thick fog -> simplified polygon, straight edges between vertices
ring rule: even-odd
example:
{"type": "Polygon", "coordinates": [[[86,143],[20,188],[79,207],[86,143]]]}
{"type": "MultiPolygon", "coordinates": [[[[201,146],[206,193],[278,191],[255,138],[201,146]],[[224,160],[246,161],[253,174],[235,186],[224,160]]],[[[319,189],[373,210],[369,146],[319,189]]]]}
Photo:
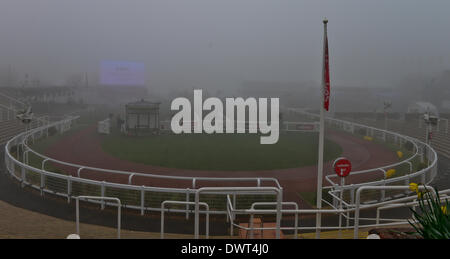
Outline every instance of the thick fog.
{"type": "Polygon", "coordinates": [[[391,87],[399,85],[410,76],[432,76],[450,68],[449,1],[397,0],[346,1],[254,0],[141,0],[81,0],[73,1],[51,0],[0,0],[0,73],[13,75],[15,81],[23,80],[25,75],[47,85],[63,85],[76,75],[87,75],[92,84],[98,83],[99,65],[104,60],[117,60],[141,62],[145,64],[147,84],[152,91],[167,92],[177,88],[206,88],[223,91],[239,89],[245,81],[310,82],[320,83],[322,66],[323,18],[328,18],[331,77],[331,85],[363,87],[391,87]]]}

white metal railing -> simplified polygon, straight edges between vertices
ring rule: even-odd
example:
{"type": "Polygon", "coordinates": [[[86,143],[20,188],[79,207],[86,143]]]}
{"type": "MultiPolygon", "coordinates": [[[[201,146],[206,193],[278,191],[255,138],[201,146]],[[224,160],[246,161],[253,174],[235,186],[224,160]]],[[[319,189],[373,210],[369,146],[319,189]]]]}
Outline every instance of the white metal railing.
{"type": "MultiPolygon", "coordinates": [[[[0,108],[6,110],[7,114],[7,118],[8,120],[15,117],[16,113],[18,109],[23,109],[28,106],[27,105],[27,104],[17,99],[5,94],[0,92],[0,108]]],[[[3,116],[3,110],[2,112],[2,118],[3,116]]]]}
{"type": "MultiPolygon", "coordinates": [[[[359,214],[362,207],[361,206],[360,202],[361,192],[365,190],[406,190],[410,188],[409,186],[361,186],[356,192],[356,202],[355,206],[354,227],[354,239],[358,239],[359,223],[359,214]]],[[[393,203],[394,201],[391,201],[387,202],[381,202],[377,204],[373,205],[367,205],[362,208],[367,209],[374,207],[378,207],[393,203]]],[[[434,191],[433,187],[427,186],[418,186],[419,190],[424,191],[430,190],[434,191]]]]}
{"type": "Polygon", "coordinates": [[[87,201],[92,200],[111,201],[115,201],[117,205],[117,218],[118,216],[117,223],[117,238],[120,239],[121,223],[121,207],[122,205],[119,199],[114,197],[109,197],[89,196],[77,196],[79,197],[75,197],[76,203],[76,233],[79,237],[80,236],[79,217],[79,200],[85,200],[87,201]]]}
{"type": "MultiPolygon", "coordinates": [[[[348,184],[343,184],[336,174],[325,175],[325,179],[330,185],[323,188],[330,190],[329,193],[334,199],[334,204],[340,200],[340,192],[349,192],[351,197],[350,204],[343,203],[349,206],[354,203],[354,193],[357,188],[368,185],[375,186],[385,186],[391,184],[408,184],[413,179],[420,178],[420,182],[424,184],[430,183],[434,178],[437,172],[437,155],[434,149],[429,145],[414,138],[390,131],[343,120],[327,117],[326,121],[330,126],[334,126],[340,129],[354,134],[357,128],[364,129],[367,135],[378,138],[381,142],[386,142],[388,138],[392,139],[394,144],[401,145],[407,142],[411,143],[413,150],[411,156],[399,162],[365,170],[354,171],[350,173],[350,176],[361,175],[369,175],[378,172],[382,172],[385,176],[387,170],[393,168],[403,165],[407,165],[410,169],[409,173],[405,175],[390,178],[386,178],[379,180],[366,181],[358,183],[348,184]],[[412,172],[412,162],[419,159],[422,161],[427,161],[428,165],[427,167],[416,172],[412,172]]],[[[296,109],[287,109],[290,111],[310,117],[315,118],[319,117],[319,115],[302,110],[296,109]]],[[[378,201],[382,201],[391,197],[383,196],[384,191],[382,191],[378,201]]]]}
{"type": "MultiPolygon", "coordinates": [[[[404,203],[394,203],[383,206],[380,206],[376,208],[376,214],[375,221],[377,225],[382,221],[399,221],[404,222],[404,219],[400,220],[396,219],[391,219],[381,218],[381,211],[383,210],[387,210],[396,208],[411,207],[415,212],[415,209],[419,203],[418,198],[414,197],[413,201],[409,202],[405,201],[404,203]]],[[[440,197],[440,201],[443,202],[447,200],[449,200],[449,196],[446,194],[450,193],[450,189],[446,190],[444,190],[439,192],[440,197]]]]}
{"type": "MultiPolygon", "coordinates": [[[[49,193],[68,198],[68,203],[75,195],[75,184],[83,184],[89,187],[98,187],[100,191],[100,197],[107,197],[107,190],[116,190],[136,193],[140,198],[139,203],[121,204],[128,208],[140,210],[142,215],[146,210],[163,212],[165,208],[161,208],[161,202],[155,206],[146,204],[146,193],[173,194],[184,195],[185,199],[186,209],[176,209],[170,211],[189,214],[190,195],[195,195],[194,205],[195,223],[195,237],[198,239],[199,213],[215,214],[227,214],[232,226],[236,226],[233,221],[236,214],[276,214],[276,225],[277,237],[281,236],[280,231],[285,229],[298,230],[316,229],[306,226],[281,227],[281,218],[283,213],[293,214],[297,217],[302,214],[339,214],[344,216],[348,222],[351,218],[348,214],[356,211],[355,200],[351,203],[342,200],[344,208],[337,208],[317,210],[288,210],[282,209],[282,195],[283,189],[275,178],[225,178],[172,176],[153,174],[146,174],[98,168],[59,161],[41,154],[31,149],[27,143],[29,139],[33,139],[35,135],[45,136],[44,132],[53,127],[58,128],[60,133],[68,129],[78,117],[72,116],[60,121],[46,124],[20,134],[8,141],[5,147],[5,163],[9,174],[22,183],[22,187],[26,185],[39,190],[42,194],[49,193]],[[234,203],[226,195],[262,195],[276,194],[276,202],[270,203],[276,206],[276,210],[258,210],[253,207],[246,210],[237,210],[234,203]],[[137,175],[141,176],[168,179],[188,180],[192,181],[192,189],[186,188],[157,187],[132,185],[132,178],[137,175]],[[107,173],[128,175],[128,184],[113,183],[105,181],[97,181],[81,177],[82,170],[90,170],[107,173]],[[200,204],[199,200],[200,194],[219,194],[225,202],[226,209],[220,209],[203,212],[199,210],[200,204]],[[196,182],[201,180],[218,182],[227,181],[244,181],[256,183],[254,187],[208,187],[198,188],[196,182]],[[75,168],[78,173],[78,177],[52,172],[45,170],[45,165],[48,161],[75,168]],[[37,168],[29,165],[29,154],[34,154],[42,159],[41,168],[37,168]],[[61,182],[57,187],[63,190],[57,190],[49,185],[51,181],[61,182]],[[275,183],[273,187],[261,186],[263,181],[275,183]],[[17,158],[11,153],[14,146],[17,151],[17,158]],[[32,173],[40,179],[31,179],[32,173]]],[[[354,131],[356,125],[364,127],[370,131],[380,131],[397,137],[395,141],[402,143],[410,140],[416,148],[412,155],[417,157],[423,153],[427,160],[427,167],[417,172],[412,172],[403,178],[397,178],[403,181],[417,177],[425,180],[421,183],[428,183],[436,176],[437,156],[431,147],[417,140],[393,132],[389,132],[358,124],[352,124],[342,120],[330,119],[334,123],[339,123],[341,127],[354,131]]],[[[376,185],[380,186],[379,190],[389,189],[386,184],[396,182],[387,178],[383,180],[350,185],[331,184],[330,195],[339,200],[339,192],[345,189],[355,192],[361,187],[376,185]]],[[[370,170],[363,170],[352,174],[360,174],[383,170],[393,166],[389,165],[370,170]]],[[[348,224],[344,227],[340,226],[321,227],[320,229],[348,229],[353,227],[348,224]]],[[[81,189],[77,195],[85,196],[90,194],[89,188],[81,189]]],[[[110,205],[104,201],[88,200],[91,202],[100,204],[102,209],[106,205],[110,205]]],[[[401,198],[382,202],[380,206],[400,201],[401,198]]],[[[410,164],[412,157],[395,164],[410,164]]],[[[249,227],[248,230],[252,231],[257,228],[249,227]]],[[[255,206],[259,203],[253,202],[251,206],[255,206]]],[[[366,209],[363,205],[360,209],[366,209]]]]}
{"type": "MultiPolygon", "coordinates": [[[[256,187],[261,186],[266,182],[272,182],[276,188],[280,188],[278,181],[274,178],[255,177],[231,178],[222,177],[218,178],[210,177],[195,177],[171,176],[111,170],[74,164],[56,160],[38,153],[30,148],[27,143],[33,134],[42,135],[42,131],[50,127],[56,127],[59,129],[68,129],[64,125],[70,126],[71,122],[78,117],[69,117],[68,119],[42,126],[26,133],[20,134],[9,141],[5,146],[5,160],[8,171],[12,176],[22,183],[22,186],[27,185],[40,191],[42,195],[45,193],[52,193],[61,196],[66,197],[69,203],[72,196],[72,190],[75,183],[86,184],[100,187],[102,195],[106,188],[110,188],[119,189],[125,191],[136,191],[141,193],[141,200],[140,205],[127,205],[128,208],[141,210],[142,215],[145,210],[154,211],[161,211],[160,204],[157,206],[146,206],[144,197],[146,192],[162,193],[170,194],[172,193],[185,195],[188,202],[190,195],[195,193],[196,185],[197,181],[232,182],[247,182],[254,183],[256,187]],[[184,188],[156,187],[114,183],[103,181],[99,181],[57,173],[50,172],[45,169],[46,162],[54,162],[66,166],[76,167],[79,177],[82,170],[91,170],[95,171],[128,175],[130,184],[133,176],[139,176],[177,180],[192,180],[192,189],[184,188]],[[47,187],[47,178],[59,179],[65,182],[66,188],[65,192],[55,192],[47,187]],[[30,153],[42,158],[41,168],[36,168],[27,164],[30,153]],[[27,181],[27,172],[35,173],[40,175],[40,180],[37,185],[27,181]],[[17,159],[10,152],[11,148],[15,146],[24,151],[17,153],[17,159]],[[16,166],[19,167],[19,174],[16,173],[16,166]]],[[[225,214],[225,211],[211,211],[211,213],[225,214]]],[[[188,210],[178,210],[178,212],[188,212],[188,210]]],[[[62,133],[64,131],[58,130],[62,133]]]]}
{"type": "MultiPolygon", "coordinates": [[[[6,119],[8,120],[15,119],[17,113],[19,109],[25,109],[28,105],[25,103],[17,99],[5,94],[0,92],[0,98],[3,98],[2,102],[3,101],[7,100],[5,101],[10,105],[5,105],[4,102],[0,104],[0,121],[2,122],[4,121],[3,114],[4,109],[6,112],[6,119]]],[[[48,124],[49,122],[49,116],[39,116],[41,117],[36,117],[35,119],[37,122],[38,126],[39,122],[43,125],[48,124]]],[[[30,128],[28,125],[26,130],[29,130],[30,128]]]]}
{"type": "MultiPolygon", "coordinates": [[[[269,205],[274,206],[272,205],[277,205],[277,202],[254,202],[251,206],[250,211],[254,211],[256,206],[265,206],[269,205]]],[[[254,213],[250,213],[250,219],[249,223],[250,233],[250,239],[254,239],[254,213]]],[[[298,213],[293,213],[294,215],[294,239],[298,239],[298,213]]],[[[299,210],[298,204],[295,202],[281,202],[281,205],[293,206],[295,210],[299,210]]],[[[285,212],[283,209],[280,211],[285,212]]],[[[229,199],[229,195],[227,198],[229,199]]]]}
{"type": "MultiPolygon", "coordinates": [[[[27,144],[28,136],[23,138],[21,144],[25,150],[43,159],[41,167],[43,171],[44,170],[46,162],[53,162],[61,165],[68,166],[76,168],[78,177],[81,177],[81,172],[87,170],[107,173],[124,175],[128,175],[128,184],[131,185],[134,177],[137,176],[149,178],[167,179],[178,180],[190,180],[192,183],[192,189],[196,189],[197,182],[202,181],[232,182],[252,182],[258,186],[265,182],[271,183],[275,186],[279,188],[281,187],[277,179],[268,177],[240,177],[236,178],[226,177],[200,177],[178,176],[172,176],[161,174],[140,173],[136,172],[117,170],[107,169],[95,167],[88,166],[72,163],[57,160],[44,155],[39,153],[34,150],[27,144]]],[[[39,129],[35,131],[36,133],[39,129]]]]}
{"type": "MultiPolygon", "coordinates": [[[[348,224],[345,226],[323,226],[319,228],[322,230],[338,230],[353,229],[354,233],[354,238],[357,240],[360,228],[391,226],[410,224],[408,222],[417,223],[414,218],[404,219],[380,218],[379,210],[384,210],[409,207],[414,207],[418,205],[417,196],[413,195],[401,199],[388,201],[376,204],[368,205],[361,205],[357,199],[357,206],[353,208],[339,209],[282,209],[278,211],[271,209],[253,209],[258,203],[253,203],[250,209],[235,209],[228,196],[227,210],[228,218],[231,222],[231,226],[235,226],[241,229],[248,231],[252,234],[253,230],[294,230],[294,238],[297,238],[297,230],[313,230],[317,227],[312,227],[300,226],[298,220],[301,215],[321,213],[322,214],[333,214],[337,215],[355,213],[354,217],[347,217],[354,221],[354,225],[348,224]],[[254,227],[252,223],[253,215],[258,214],[270,215],[275,213],[286,214],[296,214],[294,227],[283,226],[269,227],[254,227]],[[234,223],[236,214],[245,215],[250,215],[250,224],[248,228],[234,223]],[[376,218],[360,218],[360,210],[369,210],[376,209],[376,218]],[[361,225],[359,220],[374,221],[376,224],[369,224],[361,225]],[[383,221],[388,223],[379,223],[383,221]]],[[[410,188],[409,186],[363,186],[357,189],[358,197],[363,190],[378,189],[386,189],[384,190],[395,189],[402,190],[410,188]]],[[[450,188],[439,192],[441,202],[449,201],[450,188]]],[[[430,191],[435,194],[435,191],[429,186],[419,186],[418,189],[422,191],[430,191]]],[[[260,204],[272,205],[278,203],[262,203],[260,204]]],[[[282,201],[280,205],[284,204],[282,201]]]]}
{"type": "MultiPolygon", "coordinates": [[[[280,233],[281,229],[280,229],[282,213],[282,207],[281,209],[282,201],[282,188],[281,190],[277,188],[273,187],[204,187],[196,190],[195,195],[195,239],[198,239],[199,235],[199,209],[200,201],[199,203],[200,194],[203,193],[214,192],[212,193],[222,192],[226,194],[232,193],[253,192],[251,193],[258,192],[265,194],[269,192],[276,194],[276,204],[275,202],[276,207],[275,211],[276,217],[275,227],[276,231],[276,238],[279,239],[280,237],[280,233]]],[[[233,231],[231,228],[231,234],[233,231]]],[[[227,207],[227,212],[229,211],[227,207]]]]}
{"type": "MultiPolygon", "coordinates": [[[[164,239],[164,220],[165,206],[166,204],[187,205],[194,205],[197,203],[193,202],[175,201],[165,200],[167,201],[162,202],[161,205],[161,231],[160,235],[161,239],[164,239]]],[[[198,204],[205,207],[206,211],[206,232],[205,234],[207,240],[209,237],[209,207],[207,203],[203,202],[198,202],[198,204]]]]}

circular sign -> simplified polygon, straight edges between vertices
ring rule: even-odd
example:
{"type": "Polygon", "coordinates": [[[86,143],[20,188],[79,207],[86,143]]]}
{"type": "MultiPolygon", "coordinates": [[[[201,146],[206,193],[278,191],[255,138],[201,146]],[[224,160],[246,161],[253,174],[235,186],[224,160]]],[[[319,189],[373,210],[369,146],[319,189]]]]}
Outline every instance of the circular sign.
{"type": "Polygon", "coordinates": [[[351,162],[346,158],[342,157],[337,159],[336,159],[333,164],[333,167],[336,174],[341,177],[345,177],[348,176],[351,171],[351,162]]]}

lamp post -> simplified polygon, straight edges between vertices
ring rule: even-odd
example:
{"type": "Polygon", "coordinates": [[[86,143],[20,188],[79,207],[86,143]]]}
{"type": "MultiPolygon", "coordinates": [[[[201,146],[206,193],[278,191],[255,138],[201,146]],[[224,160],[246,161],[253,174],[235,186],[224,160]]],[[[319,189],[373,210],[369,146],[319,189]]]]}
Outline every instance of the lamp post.
{"type": "Polygon", "coordinates": [[[383,113],[384,111],[384,129],[387,130],[387,119],[388,121],[387,115],[387,111],[390,107],[391,109],[392,103],[389,101],[385,101],[384,104],[383,113]]]}
{"type": "Polygon", "coordinates": [[[432,115],[431,116],[429,111],[427,108],[427,112],[424,115],[424,119],[426,127],[426,143],[429,145],[431,145],[432,135],[432,127],[433,125],[437,125],[438,120],[439,120],[437,116],[432,115]]]}

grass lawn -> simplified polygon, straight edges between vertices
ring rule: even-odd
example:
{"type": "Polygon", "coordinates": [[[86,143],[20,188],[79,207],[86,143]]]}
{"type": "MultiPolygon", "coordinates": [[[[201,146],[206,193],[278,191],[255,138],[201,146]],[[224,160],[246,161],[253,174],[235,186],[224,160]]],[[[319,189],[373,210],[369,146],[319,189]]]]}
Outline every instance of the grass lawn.
{"type": "MultiPolygon", "coordinates": [[[[169,135],[138,137],[123,136],[117,132],[102,138],[102,147],[105,152],[122,159],[140,163],[172,168],[179,168],[201,170],[226,170],[230,171],[245,170],[267,170],[299,167],[317,164],[318,133],[282,133],[277,144],[265,145],[260,144],[260,136],[255,134],[217,134],[213,135],[201,134],[169,135]]],[[[324,160],[328,161],[336,158],[343,152],[340,146],[330,141],[326,141],[324,160]]]]}

